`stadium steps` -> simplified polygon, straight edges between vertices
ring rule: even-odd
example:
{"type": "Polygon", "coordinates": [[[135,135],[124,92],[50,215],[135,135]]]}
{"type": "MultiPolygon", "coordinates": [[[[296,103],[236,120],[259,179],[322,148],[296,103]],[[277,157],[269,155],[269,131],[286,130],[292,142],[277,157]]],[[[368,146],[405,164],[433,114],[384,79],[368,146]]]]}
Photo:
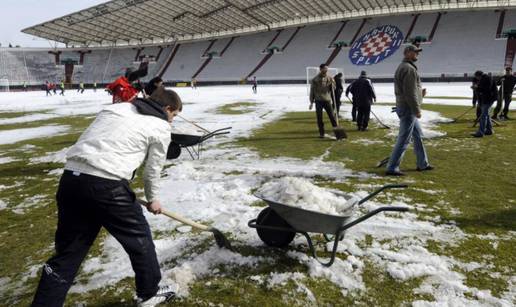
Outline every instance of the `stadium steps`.
{"type": "Polygon", "coordinates": [[[512,67],[513,65],[514,59],[516,52],[516,39],[514,38],[508,38],[507,41],[506,51],[505,56],[504,67],[512,67]]]}
{"type": "MultiPolygon", "coordinates": [[[[268,52],[257,65],[244,79],[245,80],[249,79],[250,77],[256,73],[259,69],[265,65],[272,56],[275,53],[271,52],[268,52]]],[[[294,38],[298,33],[302,27],[297,27],[296,29],[282,47],[281,49],[282,53],[288,46],[294,38]]],[[[266,50],[273,44],[282,32],[284,30],[278,30],[278,32],[277,33],[269,43],[265,49],[266,50]]]]}
{"type": "MultiPolygon", "coordinates": [[[[158,76],[161,78],[163,78],[164,73],[166,72],[168,68],[171,64],[179,49],[181,45],[182,44],[175,44],[163,66],[158,70],[157,75],[158,76]]],[[[161,48],[159,56],[160,55],[163,49],[162,50],[161,48]]]]}
{"type": "Polygon", "coordinates": [[[412,22],[406,34],[405,38],[405,42],[408,42],[415,26],[420,15],[421,14],[415,14],[414,13],[412,22]]]}
{"type": "Polygon", "coordinates": [[[331,41],[328,46],[328,48],[333,48],[333,45],[339,37],[346,25],[347,25],[348,21],[349,20],[346,20],[341,22],[341,25],[339,29],[336,34],[331,41]]]}
{"type": "Polygon", "coordinates": [[[502,38],[502,31],[503,29],[506,12],[505,10],[501,10],[500,13],[499,18],[498,25],[496,33],[496,37],[497,39],[502,38]]]}
{"type": "MultiPolygon", "coordinates": [[[[334,48],[333,52],[330,55],[326,62],[325,61],[326,65],[330,66],[333,61],[338,55],[342,49],[342,47],[340,46],[335,48],[334,48]]],[[[351,41],[349,45],[352,46],[355,41],[363,28],[368,18],[364,18],[362,21],[362,22],[351,41]]]]}
{"type": "MultiPolygon", "coordinates": [[[[203,54],[203,56],[208,56],[208,57],[199,68],[192,77],[192,79],[196,78],[206,67],[211,61],[212,61],[213,57],[208,55],[209,52],[216,40],[213,40],[203,54]]],[[[219,54],[219,57],[222,57],[225,52],[230,46],[232,44],[236,37],[232,37],[225,46],[219,54]]]]}
{"type": "Polygon", "coordinates": [[[433,39],[440,21],[443,13],[439,12],[438,13],[435,21],[428,39],[428,42],[432,42],[433,39]]]}

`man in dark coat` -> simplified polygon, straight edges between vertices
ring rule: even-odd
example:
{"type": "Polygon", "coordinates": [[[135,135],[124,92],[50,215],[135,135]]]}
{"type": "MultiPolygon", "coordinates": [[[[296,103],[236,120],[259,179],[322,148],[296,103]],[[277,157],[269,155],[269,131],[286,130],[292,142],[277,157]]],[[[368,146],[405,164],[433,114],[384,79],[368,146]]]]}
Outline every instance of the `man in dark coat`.
{"type": "Polygon", "coordinates": [[[481,109],[479,101],[478,92],[478,85],[479,81],[475,76],[472,80],[472,83],[471,88],[473,92],[472,104],[474,108],[475,106],[476,108],[476,121],[477,119],[477,122],[480,117],[481,113],[481,109]]]}
{"type": "MultiPolygon", "coordinates": [[[[353,98],[351,101],[352,105],[352,113],[351,111],[352,117],[352,121],[355,122],[356,122],[357,114],[357,106],[354,97],[353,98]]],[[[352,88],[354,82],[351,82],[346,89],[346,93],[345,94],[348,99],[349,99],[349,93],[351,92],[352,88]]]]}
{"type": "Polygon", "coordinates": [[[359,78],[352,83],[348,88],[353,96],[353,101],[357,108],[358,112],[356,119],[359,132],[360,131],[365,131],[367,130],[370,114],[372,101],[376,101],[376,96],[372,84],[371,80],[367,78],[367,74],[366,71],[362,71],[359,78]]]}
{"type": "Polygon", "coordinates": [[[481,109],[481,115],[479,121],[479,129],[476,133],[472,134],[475,137],[482,137],[485,135],[492,135],[493,133],[491,120],[489,117],[489,110],[493,103],[497,98],[497,88],[495,83],[491,76],[486,74],[481,71],[475,71],[475,77],[479,82],[477,90],[478,90],[479,102],[481,109]]]}
{"type": "Polygon", "coordinates": [[[339,74],[335,75],[334,79],[336,87],[335,92],[335,101],[337,113],[338,116],[340,112],[341,101],[341,97],[343,92],[343,78],[342,80],[343,74],[341,73],[337,73],[339,74]]]}
{"type": "Polygon", "coordinates": [[[516,77],[512,73],[512,68],[507,66],[505,70],[506,74],[497,81],[497,85],[500,86],[499,97],[497,105],[494,110],[492,118],[497,120],[497,118],[502,106],[502,100],[504,103],[504,107],[501,115],[501,119],[508,119],[509,106],[512,100],[512,96],[516,82],[516,77]]]}

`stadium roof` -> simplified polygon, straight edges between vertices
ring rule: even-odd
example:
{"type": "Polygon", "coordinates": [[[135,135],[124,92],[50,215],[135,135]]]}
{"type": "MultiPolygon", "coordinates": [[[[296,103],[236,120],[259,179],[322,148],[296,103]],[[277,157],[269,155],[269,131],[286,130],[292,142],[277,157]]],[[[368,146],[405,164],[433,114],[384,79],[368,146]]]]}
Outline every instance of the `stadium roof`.
{"type": "Polygon", "coordinates": [[[372,16],[436,11],[510,7],[516,5],[516,0],[345,0],[194,0],[114,0],[24,29],[22,32],[65,44],[81,46],[110,45],[133,45],[209,39],[224,36],[237,35],[293,26],[372,16]]]}

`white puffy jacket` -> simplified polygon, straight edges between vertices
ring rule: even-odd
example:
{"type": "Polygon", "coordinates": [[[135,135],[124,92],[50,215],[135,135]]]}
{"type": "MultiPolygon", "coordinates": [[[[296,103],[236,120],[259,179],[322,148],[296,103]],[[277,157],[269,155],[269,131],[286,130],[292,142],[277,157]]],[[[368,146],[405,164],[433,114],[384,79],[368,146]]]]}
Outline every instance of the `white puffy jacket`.
{"type": "Polygon", "coordinates": [[[171,138],[171,125],[166,121],[154,116],[138,114],[135,106],[130,103],[112,104],[100,112],[94,121],[81,136],[75,145],[73,145],[67,153],[67,160],[65,169],[109,179],[118,180],[125,179],[130,180],[134,172],[143,162],[147,156],[144,173],[144,182],[145,194],[148,201],[156,200],[158,194],[160,175],[166,159],[166,154],[171,138]]]}

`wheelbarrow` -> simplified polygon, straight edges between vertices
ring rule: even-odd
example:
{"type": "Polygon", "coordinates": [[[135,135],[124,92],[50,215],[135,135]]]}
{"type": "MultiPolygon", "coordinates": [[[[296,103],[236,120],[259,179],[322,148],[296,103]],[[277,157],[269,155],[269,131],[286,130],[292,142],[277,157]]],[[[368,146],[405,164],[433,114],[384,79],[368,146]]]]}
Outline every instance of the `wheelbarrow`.
{"type": "Polygon", "coordinates": [[[203,142],[215,136],[229,134],[232,127],[226,127],[217,130],[206,133],[202,135],[176,134],[172,132],[171,137],[172,140],[167,151],[167,159],[175,159],[179,157],[181,153],[182,148],[185,148],[193,160],[199,159],[202,150],[203,142]]]}
{"type": "MultiPolygon", "coordinates": [[[[358,224],[383,211],[390,211],[403,212],[408,211],[408,207],[395,207],[391,206],[381,207],[370,212],[350,222],[351,216],[341,216],[326,214],[283,204],[256,196],[266,202],[268,207],[260,212],[257,218],[253,219],[248,222],[248,226],[256,229],[259,237],[266,245],[274,247],[285,247],[292,242],[297,233],[303,234],[307,241],[311,255],[321,264],[328,267],[332,265],[335,259],[339,242],[343,239],[346,230],[358,224]],[[309,233],[322,233],[327,241],[334,241],[331,256],[329,262],[323,262],[317,257],[315,248],[309,233]],[[333,239],[329,239],[329,235],[334,235],[333,239]]],[[[351,206],[362,204],[387,189],[400,188],[405,188],[409,186],[405,184],[392,184],[383,186],[351,206]]],[[[341,196],[344,194],[338,193],[334,194],[341,196]]]]}

